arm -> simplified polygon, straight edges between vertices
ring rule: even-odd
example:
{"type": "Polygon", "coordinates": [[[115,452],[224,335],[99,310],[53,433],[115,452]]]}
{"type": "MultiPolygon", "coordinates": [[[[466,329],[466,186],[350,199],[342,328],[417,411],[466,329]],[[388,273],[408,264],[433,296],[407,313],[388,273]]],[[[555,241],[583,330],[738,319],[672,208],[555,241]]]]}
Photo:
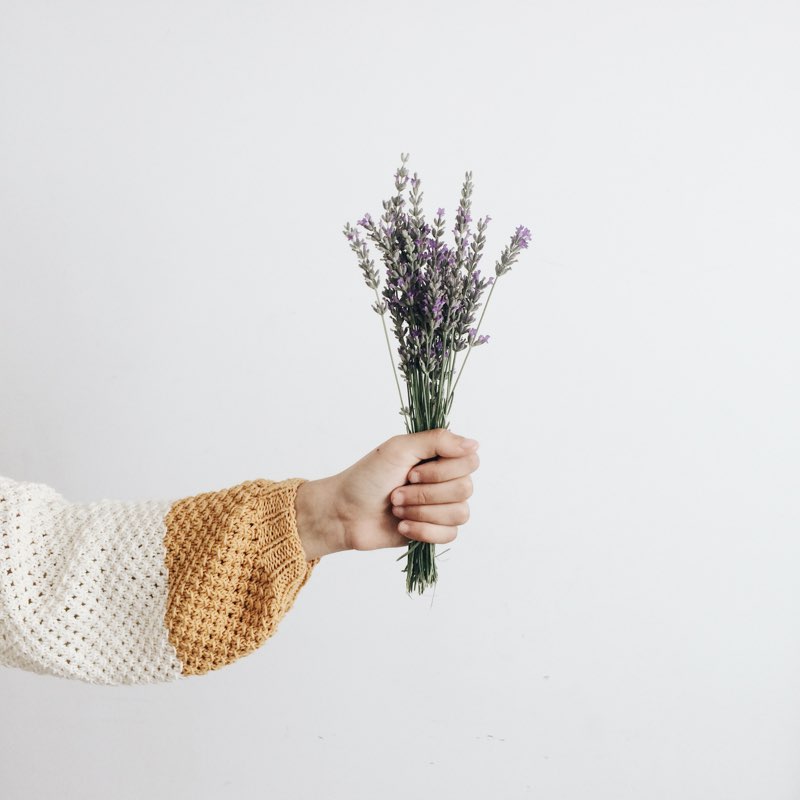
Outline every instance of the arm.
{"type": "Polygon", "coordinates": [[[348,549],[363,550],[407,545],[409,538],[439,542],[452,541],[468,514],[465,500],[472,492],[469,475],[479,464],[473,447],[462,448],[463,437],[442,430],[392,437],[340,474],[312,482],[299,477],[278,481],[260,479],[174,501],[71,503],[47,485],[0,477],[0,665],[104,684],[163,682],[218,669],[256,650],[271,636],[324,555],[348,549]],[[406,484],[410,468],[421,476],[418,484],[406,484]],[[411,527],[405,532],[398,529],[400,519],[411,527]],[[438,455],[440,460],[417,464],[438,455]]]}
{"type": "Polygon", "coordinates": [[[297,528],[294,501],[302,479],[248,481],[227,489],[171,501],[71,503],[47,485],[0,478],[0,664],[98,683],[136,683],[166,681],[219,668],[256,649],[274,632],[280,619],[289,609],[321,558],[307,560],[297,528]]]}

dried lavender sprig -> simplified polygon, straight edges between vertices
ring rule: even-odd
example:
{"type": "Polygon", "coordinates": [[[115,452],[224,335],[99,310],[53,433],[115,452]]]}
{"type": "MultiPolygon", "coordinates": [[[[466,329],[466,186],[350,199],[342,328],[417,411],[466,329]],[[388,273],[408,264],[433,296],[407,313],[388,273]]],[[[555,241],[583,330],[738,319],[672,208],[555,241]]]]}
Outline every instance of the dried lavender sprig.
{"type": "MultiPolygon", "coordinates": [[[[507,273],[518,258],[521,249],[527,248],[531,239],[531,231],[526,227],[520,224],[512,235],[511,241],[503,251],[495,267],[496,276],[499,277],[507,273]]],[[[474,345],[471,343],[463,360],[456,380],[449,392],[449,396],[445,412],[449,412],[457,385],[466,363],[474,345]]],[[[493,278],[487,299],[484,304],[478,324],[475,329],[475,335],[477,335],[497,281],[493,278]]]]}
{"type": "Polygon", "coordinates": [[[369,256],[367,245],[360,237],[357,230],[352,227],[349,222],[345,224],[343,231],[346,237],[350,242],[351,249],[355,252],[358,257],[359,266],[362,271],[366,284],[371,288],[375,289],[379,284],[379,275],[375,267],[374,262],[369,256]]]}
{"type": "Polygon", "coordinates": [[[465,264],[466,253],[467,245],[470,233],[469,228],[469,223],[472,219],[471,214],[471,197],[473,188],[471,171],[465,172],[465,180],[463,185],[458,209],[456,217],[456,223],[453,231],[455,235],[456,244],[457,262],[459,268],[465,264]]]}
{"type": "MultiPolygon", "coordinates": [[[[401,409],[400,413],[403,415],[406,431],[411,432],[408,420],[408,412],[403,403],[403,399],[385,319],[385,315],[387,307],[385,301],[381,301],[378,293],[379,285],[379,276],[374,267],[374,262],[369,257],[367,245],[358,235],[358,231],[352,228],[348,221],[343,231],[345,235],[351,242],[351,247],[359,257],[359,265],[362,270],[367,285],[375,291],[376,301],[372,306],[373,310],[381,316],[382,323],[393,373],[400,401],[401,409]]],[[[368,212],[358,223],[368,224],[372,222],[371,217],[368,212]]]]}

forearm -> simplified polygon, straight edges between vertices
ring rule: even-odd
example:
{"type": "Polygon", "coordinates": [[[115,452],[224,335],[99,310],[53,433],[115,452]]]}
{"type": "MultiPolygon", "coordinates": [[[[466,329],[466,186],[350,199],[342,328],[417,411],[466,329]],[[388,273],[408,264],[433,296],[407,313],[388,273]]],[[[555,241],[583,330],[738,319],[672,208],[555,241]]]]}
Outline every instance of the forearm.
{"type": "Polygon", "coordinates": [[[332,553],[347,550],[345,542],[344,527],[338,512],[339,494],[335,476],[323,479],[306,481],[298,487],[296,495],[296,511],[297,527],[307,559],[311,561],[332,553]]]}
{"type": "MultiPolygon", "coordinates": [[[[139,683],[171,680],[216,669],[254,651],[273,633],[320,559],[312,547],[307,555],[297,525],[296,494],[304,479],[248,481],[228,489],[173,501],[70,503],[47,485],[0,479],[0,664],[98,683],[139,683]]],[[[304,523],[303,534],[317,542],[319,525],[304,523]]],[[[301,501],[301,519],[309,518],[301,501]]]]}

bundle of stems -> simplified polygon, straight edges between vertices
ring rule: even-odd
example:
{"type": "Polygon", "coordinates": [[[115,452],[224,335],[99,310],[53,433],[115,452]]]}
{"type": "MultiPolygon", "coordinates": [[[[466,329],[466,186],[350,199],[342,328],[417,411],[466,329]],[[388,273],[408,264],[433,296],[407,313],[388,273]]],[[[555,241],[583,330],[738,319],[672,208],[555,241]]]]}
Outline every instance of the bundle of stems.
{"type": "MultiPolygon", "coordinates": [[[[401,154],[401,165],[394,174],[396,194],[383,202],[384,213],[377,224],[368,212],[353,227],[348,221],[343,231],[357,257],[366,285],[375,292],[374,312],[380,314],[407,433],[448,427],[455,390],[472,349],[488,342],[490,336],[478,333],[498,278],[510,271],[522,248],[527,248],[531,237],[530,229],[519,225],[495,265],[495,276],[486,279],[477,267],[482,256],[489,216],[479,219],[475,233],[471,229],[472,172],[466,172],[454,226],[454,247],[443,242],[445,210],[439,207],[432,224],[426,223],[421,204],[423,195],[417,173],[410,177],[406,166],[409,154],[401,154]],[[357,227],[362,227],[381,255],[386,269],[383,286],[366,243],[357,227]],[[406,393],[403,395],[385,317],[390,317],[406,393]],[[486,286],[490,288],[477,323],[473,326],[486,286]],[[408,182],[411,186],[408,202],[404,195],[408,182]],[[464,353],[457,370],[457,354],[464,353]]],[[[420,593],[437,582],[436,544],[409,539],[405,568],[407,593],[420,593]]]]}

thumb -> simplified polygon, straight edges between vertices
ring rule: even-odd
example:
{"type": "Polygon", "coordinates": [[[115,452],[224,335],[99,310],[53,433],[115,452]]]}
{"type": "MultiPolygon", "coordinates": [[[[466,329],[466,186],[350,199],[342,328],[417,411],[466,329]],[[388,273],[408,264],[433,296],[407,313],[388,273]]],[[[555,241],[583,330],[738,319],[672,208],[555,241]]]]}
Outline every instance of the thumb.
{"type": "Polygon", "coordinates": [[[431,459],[437,456],[448,457],[461,457],[476,450],[479,443],[475,440],[458,435],[445,428],[437,428],[431,430],[397,435],[385,443],[385,452],[390,459],[408,466],[409,468],[426,459],[431,459]]]}

